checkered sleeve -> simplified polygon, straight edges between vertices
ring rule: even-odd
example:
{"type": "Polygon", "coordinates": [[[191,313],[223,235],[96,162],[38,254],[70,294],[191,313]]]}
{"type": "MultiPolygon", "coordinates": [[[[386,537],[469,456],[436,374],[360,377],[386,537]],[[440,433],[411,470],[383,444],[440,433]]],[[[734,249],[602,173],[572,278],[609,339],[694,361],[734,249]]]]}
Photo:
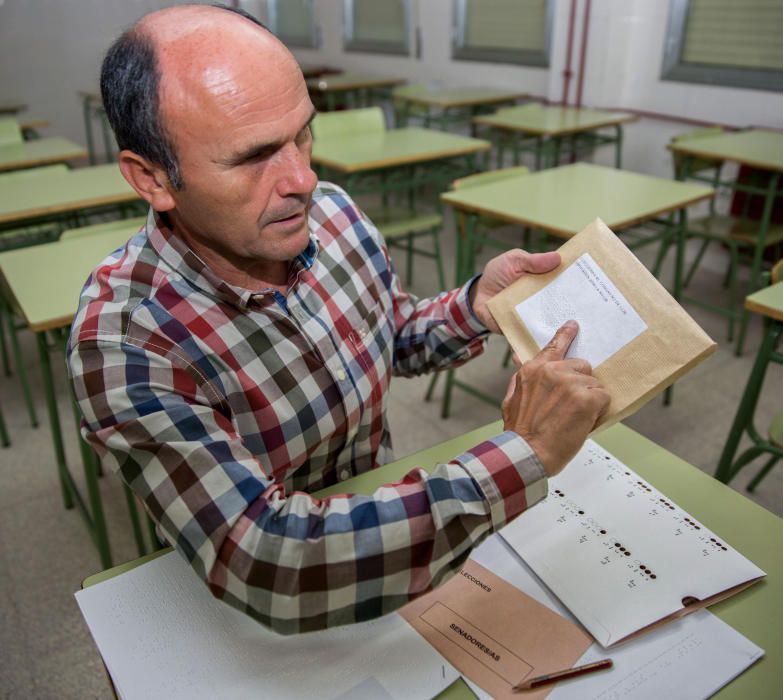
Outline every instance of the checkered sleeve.
{"type": "Polygon", "coordinates": [[[214,595],[282,634],[291,634],[371,619],[389,612],[433,588],[456,571],[475,545],[546,494],[546,477],[540,463],[524,441],[507,431],[434,468],[431,474],[415,468],[399,481],[382,487],[369,496],[347,494],[320,499],[303,492],[289,492],[273,479],[265,455],[250,452],[234,429],[229,412],[201,366],[195,366],[174,353],[163,353],[154,343],[132,344],[127,338],[104,340],[93,338],[73,342],[69,355],[69,368],[76,397],[84,418],[82,432],[108,466],[118,471],[144,504],[167,538],[205,581],[214,595]]]}

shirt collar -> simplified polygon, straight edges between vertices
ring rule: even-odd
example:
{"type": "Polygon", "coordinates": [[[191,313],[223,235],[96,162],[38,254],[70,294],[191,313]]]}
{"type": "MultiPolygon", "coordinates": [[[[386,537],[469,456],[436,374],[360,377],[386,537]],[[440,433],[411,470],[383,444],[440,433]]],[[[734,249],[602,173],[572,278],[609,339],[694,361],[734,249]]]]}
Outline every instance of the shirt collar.
{"type": "MultiPolygon", "coordinates": [[[[146,233],[151,246],[159,258],[196,288],[242,309],[246,309],[253,299],[271,294],[272,289],[250,290],[230,284],[217,275],[181,238],[176,235],[159,213],[150,209],[146,224],[146,233]]],[[[312,267],[317,257],[320,247],[319,238],[310,230],[308,246],[293,260],[289,269],[289,289],[297,284],[302,273],[312,267]]]]}

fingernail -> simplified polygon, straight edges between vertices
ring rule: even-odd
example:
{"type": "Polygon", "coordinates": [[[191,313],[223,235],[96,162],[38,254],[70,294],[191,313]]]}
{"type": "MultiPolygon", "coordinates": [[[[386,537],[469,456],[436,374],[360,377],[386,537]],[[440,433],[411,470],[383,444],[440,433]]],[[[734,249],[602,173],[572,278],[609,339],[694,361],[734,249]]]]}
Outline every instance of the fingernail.
{"type": "Polygon", "coordinates": [[[570,330],[577,330],[579,326],[577,321],[572,319],[567,321],[562,326],[570,330]]]}

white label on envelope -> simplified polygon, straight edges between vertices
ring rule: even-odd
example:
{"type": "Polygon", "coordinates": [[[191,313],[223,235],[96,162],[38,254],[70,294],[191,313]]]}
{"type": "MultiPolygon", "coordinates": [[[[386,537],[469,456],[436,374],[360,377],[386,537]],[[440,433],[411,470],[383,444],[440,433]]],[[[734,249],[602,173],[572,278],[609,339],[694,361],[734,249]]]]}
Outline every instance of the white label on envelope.
{"type": "Polygon", "coordinates": [[[622,348],[647,329],[647,325],[588,253],[584,253],[548,285],[516,306],[515,310],[540,348],[546,345],[560,326],[567,321],[573,319],[579,322],[579,333],[570,347],[567,357],[576,357],[585,359],[595,368],[622,348]]]}

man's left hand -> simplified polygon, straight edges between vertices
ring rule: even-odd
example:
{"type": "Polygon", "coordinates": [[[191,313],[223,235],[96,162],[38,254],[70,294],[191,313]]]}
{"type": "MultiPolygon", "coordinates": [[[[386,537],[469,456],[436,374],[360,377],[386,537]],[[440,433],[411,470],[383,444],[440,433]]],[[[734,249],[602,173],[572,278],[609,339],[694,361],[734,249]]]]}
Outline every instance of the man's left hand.
{"type": "Polygon", "coordinates": [[[488,309],[487,302],[494,296],[523,275],[527,273],[539,274],[549,272],[560,264],[561,260],[559,253],[553,252],[532,254],[520,249],[514,249],[498,256],[489,261],[485,267],[482,275],[473,285],[470,292],[470,301],[475,314],[482,323],[493,333],[500,333],[500,329],[488,309]]]}

